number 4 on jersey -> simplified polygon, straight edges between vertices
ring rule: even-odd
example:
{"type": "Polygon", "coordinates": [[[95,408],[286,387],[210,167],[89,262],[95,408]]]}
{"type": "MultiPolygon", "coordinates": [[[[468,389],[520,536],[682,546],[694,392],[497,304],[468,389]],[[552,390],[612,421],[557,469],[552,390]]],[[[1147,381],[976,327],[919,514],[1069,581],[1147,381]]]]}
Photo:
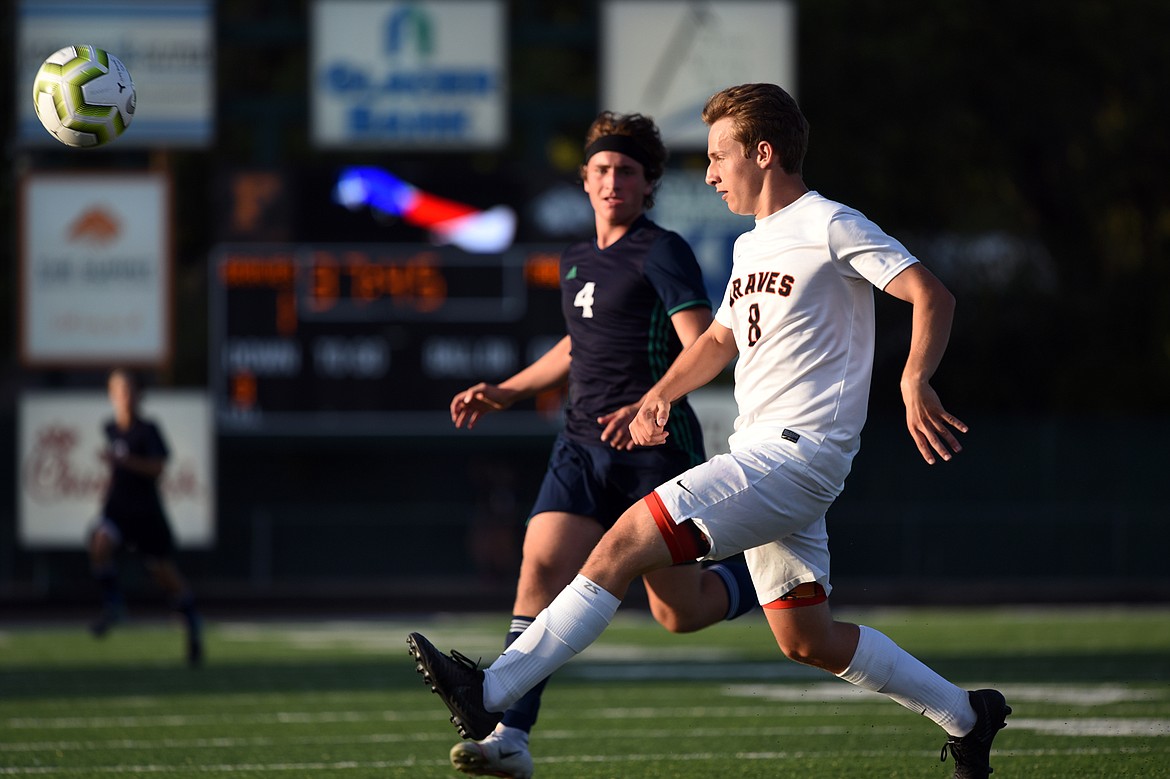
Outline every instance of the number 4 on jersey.
{"type": "Polygon", "coordinates": [[[575,296],[573,306],[582,309],[582,318],[593,318],[593,310],[595,283],[591,281],[585,283],[579,292],[575,296]]]}

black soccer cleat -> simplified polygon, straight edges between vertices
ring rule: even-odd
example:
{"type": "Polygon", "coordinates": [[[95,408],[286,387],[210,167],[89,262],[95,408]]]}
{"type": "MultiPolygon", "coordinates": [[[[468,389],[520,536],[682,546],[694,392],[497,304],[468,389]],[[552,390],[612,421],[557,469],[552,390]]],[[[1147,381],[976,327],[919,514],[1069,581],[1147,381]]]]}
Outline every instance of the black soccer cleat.
{"type": "Polygon", "coordinates": [[[940,759],[945,763],[948,749],[955,763],[954,779],[986,779],[993,771],[990,765],[990,752],[993,741],[998,731],[1006,727],[1006,717],[1012,713],[1011,707],[1007,705],[1004,696],[997,690],[986,689],[969,692],[969,700],[977,715],[976,725],[970,733],[962,737],[949,737],[941,750],[940,759]]]}
{"type": "Polygon", "coordinates": [[[416,671],[423,675],[424,682],[441,698],[451,713],[450,720],[463,738],[479,741],[487,737],[502,718],[502,713],[488,712],[483,704],[484,673],[477,664],[454,649],[449,657],[435,648],[425,637],[418,633],[410,633],[407,640],[410,653],[416,661],[416,671]]]}

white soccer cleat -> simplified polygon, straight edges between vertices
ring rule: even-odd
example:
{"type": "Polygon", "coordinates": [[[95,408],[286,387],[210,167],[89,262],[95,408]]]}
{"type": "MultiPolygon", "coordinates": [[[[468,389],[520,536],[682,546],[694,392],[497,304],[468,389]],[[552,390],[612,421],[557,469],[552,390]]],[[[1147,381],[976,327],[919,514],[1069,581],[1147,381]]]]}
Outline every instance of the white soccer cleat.
{"type": "Polygon", "coordinates": [[[450,759],[454,768],[468,775],[504,777],[511,779],[531,779],[534,770],[533,761],[526,746],[501,738],[494,733],[481,741],[463,741],[454,745],[450,752],[450,759]]]}

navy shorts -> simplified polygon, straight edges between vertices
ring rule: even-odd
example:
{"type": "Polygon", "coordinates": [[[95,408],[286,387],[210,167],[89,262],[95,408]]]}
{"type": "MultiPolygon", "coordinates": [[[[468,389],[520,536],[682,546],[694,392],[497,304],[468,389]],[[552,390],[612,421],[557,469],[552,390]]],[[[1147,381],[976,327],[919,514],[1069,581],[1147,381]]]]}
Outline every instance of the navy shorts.
{"type": "Polygon", "coordinates": [[[557,437],[550,456],[546,473],[529,517],[545,512],[565,512],[594,518],[606,529],[610,528],[624,511],[658,487],[694,464],[686,452],[672,447],[660,446],[621,451],[604,444],[585,444],[570,440],[562,434],[557,437]]]}
{"type": "Polygon", "coordinates": [[[162,558],[174,557],[176,547],[170,526],[165,516],[153,514],[130,514],[117,517],[103,516],[99,521],[112,526],[117,541],[128,550],[137,552],[149,557],[162,558]]]}

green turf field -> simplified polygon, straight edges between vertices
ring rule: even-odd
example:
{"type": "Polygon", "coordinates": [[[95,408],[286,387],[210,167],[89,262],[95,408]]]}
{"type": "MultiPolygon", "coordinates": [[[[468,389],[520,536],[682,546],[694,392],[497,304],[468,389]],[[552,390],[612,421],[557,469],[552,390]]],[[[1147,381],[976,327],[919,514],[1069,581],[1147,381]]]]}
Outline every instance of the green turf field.
{"type": "MultiPolygon", "coordinates": [[[[338,621],[217,621],[210,617],[207,667],[192,671],[181,665],[181,630],[165,622],[132,623],[97,642],[80,625],[14,626],[0,622],[0,776],[87,777],[138,775],[165,777],[456,777],[445,756],[456,737],[440,701],[424,687],[406,651],[405,633],[420,629],[441,648],[494,658],[506,620],[503,615],[338,621]]],[[[952,763],[938,763],[944,736],[932,723],[882,698],[781,659],[759,614],[692,635],[672,637],[640,614],[622,615],[605,636],[550,684],[533,744],[538,778],[588,779],[619,777],[798,777],[803,778],[950,777],[952,763]]],[[[870,610],[838,616],[879,627],[949,678],[968,687],[996,685],[1016,710],[997,742],[994,777],[1170,777],[1170,609],[1014,609],[984,610],[870,610]]]]}

